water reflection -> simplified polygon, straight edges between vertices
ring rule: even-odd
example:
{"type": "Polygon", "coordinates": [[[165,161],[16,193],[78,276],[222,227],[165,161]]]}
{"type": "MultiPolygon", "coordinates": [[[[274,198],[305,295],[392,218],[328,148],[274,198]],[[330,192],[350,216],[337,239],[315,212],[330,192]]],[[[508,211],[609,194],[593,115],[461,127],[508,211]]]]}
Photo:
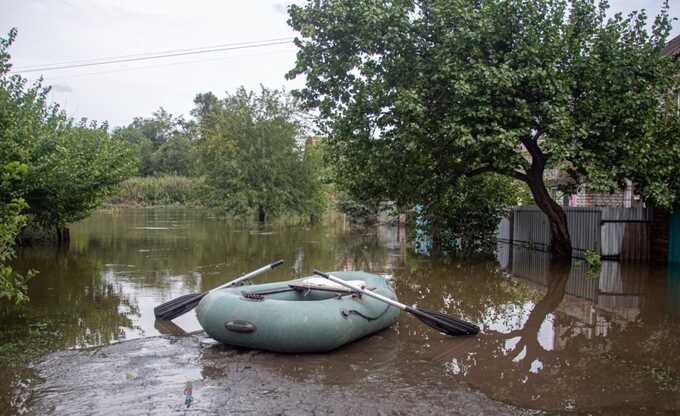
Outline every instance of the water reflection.
{"type": "Polygon", "coordinates": [[[113,278],[108,269],[100,260],[74,250],[64,251],[47,248],[34,248],[23,252],[17,265],[18,269],[34,268],[41,272],[32,282],[30,289],[31,298],[37,300],[31,304],[31,314],[37,316],[45,316],[59,323],[59,335],[66,347],[106,344],[125,337],[128,330],[141,330],[135,321],[141,316],[138,302],[133,292],[125,290],[124,282],[113,278]]]}
{"type": "Polygon", "coordinates": [[[516,309],[515,320],[486,319],[484,335],[452,351],[437,354],[435,358],[441,361],[452,377],[464,379],[484,391],[492,392],[495,396],[523,406],[557,410],[580,410],[638,408],[647,406],[651,409],[668,410],[677,405],[680,390],[679,331],[678,324],[670,319],[659,292],[665,290],[658,272],[648,265],[605,262],[599,276],[592,276],[584,262],[576,261],[565,266],[552,264],[547,254],[518,247],[501,246],[498,251],[499,262],[506,270],[545,294],[537,301],[529,301],[516,309]]]}
{"type": "Polygon", "coordinates": [[[309,355],[302,360],[286,355],[238,351],[225,347],[207,348],[200,353],[198,378],[215,378],[244,370],[232,361],[235,354],[248,354],[248,364],[289,378],[370,390],[372,385],[397,391],[415,386],[430,386],[433,392],[468,384],[490,397],[530,408],[589,411],[607,409],[616,414],[619,409],[680,410],[680,300],[680,265],[666,269],[648,265],[604,262],[599,275],[594,275],[582,260],[565,265],[553,264],[547,254],[504,244],[498,246],[497,261],[479,261],[424,257],[412,253],[403,229],[387,226],[352,231],[342,224],[312,228],[282,227],[253,230],[222,220],[202,211],[180,210],[128,210],[101,212],[73,227],[71,249],[66,253],[42,248],[22,251],[17,268],[38,268],[42,271],[30,287],[34,315],[59,315],[64,324],[64,347],[79,347],[160,334],[180,335],[200,329],[192,313],[161,326],[153,318],[152,307],[175,296],[209,289],[243,272],[283,257],[286,266],[256,278],[259,283],[310,274],[313,268],[373,271],[393,277],[400,301],[452,314],[481,325],[483,333],[476,337],[452,338],[439,334],[405,314],[394,327],[329,354],[309,355]]]}
{"type": "MultiPolygon", "coordinates": [[[[30,294],[35,315],[57,313],[65,322],[64,347],[82,347],[105,344],[115,341],[159,334],[152,308],[166,300],[185,294],[204,291],[278,258],[286,259],[286,266],[257,277],[257,281],[274,281],[310,273],[314,267],[332,268],[336,261],[336,247],[340,246],[338,257],[349,265],[356,263],[369,266],[381,256],[380,250],[368,253],[369,259],[364,259],[361,247],[375,244],[370,240],[375,234],[364,239],[335,240],[336,230],[332,227],[311,229],[299,227],[268,228],[255,230],[211,216],[207,212],[181,209],[132,209],[99,212],[73,227],[71,247],[67,252],[58,252],[50,248],[29,248],[21,253],[16,265],[18,270],[33,268],[40,270],[40,276],[31,282],[30,294]]],[[[201,329],[192,313],[174,320],[180,327],[189,332],[201,329]]]]}

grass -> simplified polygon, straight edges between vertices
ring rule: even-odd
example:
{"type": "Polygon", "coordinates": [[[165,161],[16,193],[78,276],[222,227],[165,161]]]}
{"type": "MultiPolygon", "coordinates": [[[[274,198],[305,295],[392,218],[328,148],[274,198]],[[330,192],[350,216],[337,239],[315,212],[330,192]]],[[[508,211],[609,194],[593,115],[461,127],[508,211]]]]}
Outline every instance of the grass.
{"type": "Polygon", "coordinates": [[[209,192],[203,178],[198,178],[178,176],[162,176],[158,177],[135,177],[128,179],[120,184],[116,193],[106,202],[110,205],[139,206],[149,207],[154,206],[180,206],[201,207],[205,205],[203,197],[209,192]]]}
{"type": "Polygon", "coordinates": [[[32,360],[46,353],[63,347],[63,338],[61,328],[61,322],[47,317],[26,316],[21,313],[15,314],[3,314],[0,318],[0,324],[3,328],[0,332],[0,368],[20,368],[25,366],[32,360]]]}

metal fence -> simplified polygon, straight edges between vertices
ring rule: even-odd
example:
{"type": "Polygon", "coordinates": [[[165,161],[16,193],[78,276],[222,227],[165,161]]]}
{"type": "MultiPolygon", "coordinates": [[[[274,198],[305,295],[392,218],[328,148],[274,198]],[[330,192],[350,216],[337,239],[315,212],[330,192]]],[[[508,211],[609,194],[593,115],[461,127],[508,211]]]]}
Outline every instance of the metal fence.
{"type": "MultiPolygon", "coordinates": [[[[588,276],[588,265],[579,260],[573,260],[565,290],[567,294],[592,301],[599,306],[606,309],[615,310],[640,307],[642,298],[647,290],[647,286],[651,272],[651,266],[644,264],[625,265],[612,261],[603,261],[599,275],[595,278],[588,276]]],[[[498,246],[505,246],[507,251],[498,251],[503,258],[499,257],[499,261],[504,269],[509,271],[514,275],[540,285],[547,287],[551,278],[549,265],[551,260],[548,253],[542,253],[519,246],[512,246],[502,243],[498,246]]]]}
{"type": "MultiPolygon", "coordinates": [[[[554,276],[550,276],[550,267],[551,257],[546,253],[542,253],[519,246],[513,246],[512,251],[512,273],[516,276],[546,287],[549,285],[549,279],[554,276]]],[[[575,296],[593,301],[597,301],[598,287],[598,283],[597,279],[590,279],[586,277],[587,268],[582,265],[580,260],[579,263],[573,263],[569,273],[569,277],[565,289],[566,293],[575,296]]]]}
{"type": "MultiPolygon", "coordinates": [[[[650,226],[652,219],[652,211],[646,208],[592,208],[564,207],[575,257],[583,257],[587,251],[597,251],[606,259],[648,260],[650,256],[650,226]]],[[[547,250],[550,240],[550,230],[547,216],[536,206],[513,207],[509,217],[502,220],[497,229],[498,240],[522,245],[540,250],[547,250]]]]}
{"type": "Polygon", "coordinates": [[[650,225],[652,221],[652,213],[650,209],[640,208],[602,208],[601,234],[602,238],[600,252],[603,258],[612,258],[646,260],[650,258],[650,225]]]}

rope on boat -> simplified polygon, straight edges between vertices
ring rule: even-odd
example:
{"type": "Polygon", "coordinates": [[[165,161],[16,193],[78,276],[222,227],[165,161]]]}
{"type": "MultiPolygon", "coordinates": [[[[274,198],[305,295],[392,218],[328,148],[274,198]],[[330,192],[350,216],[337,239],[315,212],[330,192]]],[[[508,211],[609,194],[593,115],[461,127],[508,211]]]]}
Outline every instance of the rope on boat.
{"type": "MultiPolygon", "coordinates": [[[[256,301],[262,301],[266,295],[292,291],[302,292],[303,296],[308,295],[311,291],[310,287],[303,291],[298,288],[286,287],[288,288],[278,288],[266,290],[249,292],[242,292],[242,296],[246,299],[256,301]]],[[[376,316],[368,316],[359,311],[352,309],[341,309],[341,313],[346,319],[350,314],[355,314],[370,322],[381,318],[386,314],[390,307],[389,303],[382,312],[376,316]]],[[[360,294],[356,293],[338,293],[336,299],[342,299],[342,297],[347,296],[360,297],[360,294]]]]}
{"type": "Polygon", "coordinates": [[[348,309],[342,309],[341,312],[344,317],[348,317],[352,313],[357,315],[365,319],[370,322],[371,321],[377,320],[379,319],[386,314],[390,307],[390,305],[387,305],[385,309],[378,315],[374,317],[368,316],[364,314],[359,311],[352,309],[346,310],[348,309]]]}
{"type": "MultiPolygon", "coordinates": [[[[302,292],[304,297],[312,291],[308,288],[303,291],[297,288],[289,288],[278,288],[266,290],[249,292],[242,292],[242,296],[246,299],[256,301],[260,301],[264,300],[265,295],[273,294],[291,291],[295,291],[302,292]]],[[[386,314],[390,307],[389,303],[382,312],[376,316],[368,316],[359,311],[352,309],[341,309],[342,316],[346,318],[353,314],[357,315],[370,322],[381,318],[386,314]]],[[[342,297],[350,295],[353,296],[361,295],[354,293],[338,293],[336,299],[342,299],[342,297]]]]}

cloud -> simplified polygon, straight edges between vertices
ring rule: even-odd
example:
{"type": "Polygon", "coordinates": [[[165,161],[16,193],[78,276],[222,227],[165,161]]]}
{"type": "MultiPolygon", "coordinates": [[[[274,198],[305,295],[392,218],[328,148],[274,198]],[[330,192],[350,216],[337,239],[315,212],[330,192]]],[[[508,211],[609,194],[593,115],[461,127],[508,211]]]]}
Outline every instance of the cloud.
{"type": "Polygon", "coordinates": [[[287,10],[289,3],[287,2],[278,2],[273,4],[273,7],[274,11],[280,14],[287,16],[287,10]]]}
{"type": "Polygon", "coordinates": [[[70,86],[62,84],[53,84],[55,85],[51,85],[51,90],[54,92],[68,93],[73,92],[73,90],[70,86]]]}

